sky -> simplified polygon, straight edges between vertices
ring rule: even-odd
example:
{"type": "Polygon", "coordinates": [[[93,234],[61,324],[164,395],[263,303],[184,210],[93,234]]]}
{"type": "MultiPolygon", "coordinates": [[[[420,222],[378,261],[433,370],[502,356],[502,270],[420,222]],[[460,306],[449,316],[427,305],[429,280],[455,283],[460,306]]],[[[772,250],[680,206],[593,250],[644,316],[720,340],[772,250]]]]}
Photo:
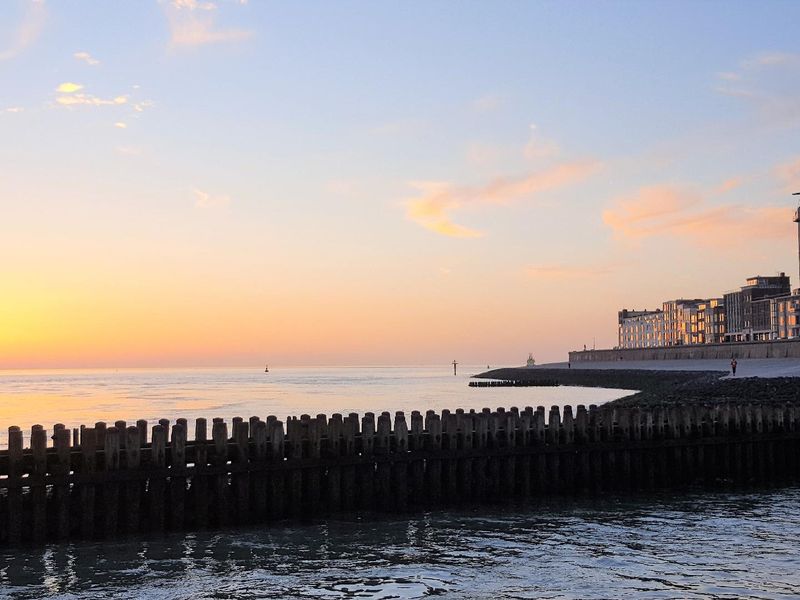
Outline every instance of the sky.
{"type": "Polygon", "coordinates": [[[0,368],[292,365],[522,364],[530,352],[538,362],[564,360],[571,349],[614,346],[620,308],[657,308],[667,299],[721,296],[751,276],[786,272],[798,288],[797,228],[792,219],[800,184],[800,2],[587,2],[148,0],[137,2],[6,0],[0,11],[0,368]]]}

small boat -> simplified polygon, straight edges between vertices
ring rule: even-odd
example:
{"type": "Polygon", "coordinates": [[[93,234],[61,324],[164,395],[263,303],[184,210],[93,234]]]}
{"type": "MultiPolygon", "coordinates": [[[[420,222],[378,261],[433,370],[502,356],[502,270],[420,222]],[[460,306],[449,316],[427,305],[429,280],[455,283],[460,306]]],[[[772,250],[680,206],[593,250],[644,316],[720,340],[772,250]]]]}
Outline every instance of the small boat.
{"type": "Polygon", "coordinates": [[[265,371],[263,372],[267,373],[269,372],[268,365],[269,364],[265,365],[265,371]]]}

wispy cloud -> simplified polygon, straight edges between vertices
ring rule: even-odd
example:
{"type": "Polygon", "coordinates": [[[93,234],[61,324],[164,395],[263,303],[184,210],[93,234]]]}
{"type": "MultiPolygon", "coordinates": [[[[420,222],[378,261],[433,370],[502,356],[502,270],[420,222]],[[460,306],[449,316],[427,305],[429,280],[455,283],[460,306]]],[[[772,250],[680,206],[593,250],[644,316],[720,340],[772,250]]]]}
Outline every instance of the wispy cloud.
{"type": "MultiPolygon", "coordinates": [[[[170,29],[170,45],[175,46],[192,47],[213,44],[244,41],[254,34],[251,30],[228,28],[220,28],[217,23],[218,6],[215,2],[192,0],[173,0],[166,5],[166,11],[170,29]]],[[[237,2],[238,5],[246,2],[237,2]]]]}
{"type": "Polygon", "coordinates": [[[714,89],[719,93],[737,98],[753,107],[762,121],[773,126],[800,126],[800,54],[781,52],[766,52],[741,60],[735,70],[718,73],[714,89]]]}
{"type": "Polygon", "coordinates": [[[83,89],[83,85],[70,82],[64,82],[59,85],[56,89],[57,92],[62,93],[70,94],[78,91],[83,89]]]}
{"type": "Polygon", "coordinates": [[[779,206],[745,206],[733,204],[710,205],[707,201],[707,195],[693,190],[667,185],[642,187],[634,196],[619,199],[608,209],[603,212],[603,222],[612,229],[616,239],[638,241],[653,237],[661,237],[682,239],[699,246],[729,249],[736,246],[741,246],[742,240],[768,240],[781,239],[793,236],[793,229],[786,224],[792,210],[779,206]]]}
{"type": "Polygon", "coordinates": [[[114,125],[116,128],[125,129],[127,128],[127,124],[123,122],[115,122],[114,125]]]}
{"type": "Polygon", "coordinates": [[[100,61],[93,57],[87,52],[76,52],[72,55],[78,60],[82,61],[91,66],[95,66],[100,64],[100,61]]]}
{"type": "Polygon", "coordinates": [[[5,49],[0,49],[0,61],[12,59],[21,53],[34,43],[40,36],[45,24],[47,17],[47,11],[43,0],[29,0],[23,18],[11,36],[10,43],[5,49]]]}
{"type": "Polygon", "coordinates": [[[195,197],[195,208],[223,208],[229,206],[231,202],[231,198],[226,195],[213,195],[198,189],[192,190],[195,197]]]}
{"type": "Polygon", "coordinates": [[[55,101],[60,105],[65,106],[78,106],[82,105],[91,106],[117,106],[126,104],[129,99],[125,96],[119,96],[108,99],[104,99],[91,94],[75,93],[74,94],[58,96],[55,101]]]}
{"type": "Polygon", "coordinates": [[[4,109],[4,112],[13,113],[19,113],[24,111],[23,107],[14,106],[16,107],[9,107],[4,109]]]}
{"type": "Polygon", "coordinates": [[[448,182],[412,182],[412,186],[421,192],[418,196],[405,200],[407,218],[421,226],[440,234],[452,237],[468,238],[483,236],[483,232],[454,223],[451,217],[452,212],[467,207],[486,205],[506,205],[517,200],[530,200],[540,193],[570,185],[585,179],[597,171],[601,165],[594,160],[560,164],[545,170],[519,177],[503,177],[497,178],[480,187],[460,187],[448,182]]]}

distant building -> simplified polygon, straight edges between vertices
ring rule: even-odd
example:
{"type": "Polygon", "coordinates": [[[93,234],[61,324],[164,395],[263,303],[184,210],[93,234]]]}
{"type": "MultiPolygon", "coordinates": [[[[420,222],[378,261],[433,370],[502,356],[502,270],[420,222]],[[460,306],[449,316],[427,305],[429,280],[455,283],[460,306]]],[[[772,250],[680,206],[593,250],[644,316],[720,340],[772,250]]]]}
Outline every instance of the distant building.
{"type": "Polygon", "coordinates": [[[777,339],[792,339],[800,337],[800,288],[793,293],[793,295],[776,298],[771,301],[772,307],[772,327],[776,334],[777,339]]]}
{"type": "Polygon", "coordinates": [[[645,348],[720,343],[734,341],[753,341],[779,339],[790,339],[800,337],[800,288],[791,296],[789,277],[782,273],[777,276],[756,276],[746,279],[746,285],[735,291],[724,294],[724,298],[696,299],[678,299],[663,302],[661,310],[621,310],[618,314],[618,348],[645,348]]]}
{"type": "Polygon", "coordinates": [[[773,303],[771,299],[791,295],[789,277],[782,273],[778,276],[767,277],[761,276],[755,276],[747,279],[746,284],[737,291],[726,293],[724,299],[727,321],[726,326],[725,341],[753,341],[774,339],[778,337],[777,332],[773,327],[773,303]]]}

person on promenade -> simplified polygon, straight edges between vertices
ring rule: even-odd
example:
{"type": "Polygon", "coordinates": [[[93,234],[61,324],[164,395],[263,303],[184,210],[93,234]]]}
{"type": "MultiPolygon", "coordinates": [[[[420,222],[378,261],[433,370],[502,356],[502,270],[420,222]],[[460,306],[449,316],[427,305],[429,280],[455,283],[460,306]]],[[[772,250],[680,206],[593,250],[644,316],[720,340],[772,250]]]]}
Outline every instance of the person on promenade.
{"type": "Polygon", "coordinates": [[[736,374],[737,362],[735,358],[732,358],[731,363],[731,367],[732,375],[735,376],[736,374]]]}

